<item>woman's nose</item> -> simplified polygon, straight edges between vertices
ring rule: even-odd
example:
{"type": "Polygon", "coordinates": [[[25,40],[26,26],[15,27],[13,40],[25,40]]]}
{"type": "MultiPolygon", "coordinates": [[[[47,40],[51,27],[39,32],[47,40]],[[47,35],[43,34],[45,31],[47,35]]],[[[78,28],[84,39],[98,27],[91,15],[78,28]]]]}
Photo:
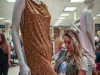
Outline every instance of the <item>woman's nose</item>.
{"type": "Polygon", "coordinates": [[[66,47],[68,47],[68,44],[65,44],[66,47]]]}

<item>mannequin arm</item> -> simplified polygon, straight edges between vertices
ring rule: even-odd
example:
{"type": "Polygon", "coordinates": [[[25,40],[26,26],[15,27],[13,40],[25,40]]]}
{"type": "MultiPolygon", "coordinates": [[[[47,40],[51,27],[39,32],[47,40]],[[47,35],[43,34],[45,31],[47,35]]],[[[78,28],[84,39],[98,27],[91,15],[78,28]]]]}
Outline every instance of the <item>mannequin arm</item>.
{"type": "Polygon", "coordinates": [[[19,62],[23,60],[24,62],[24,58],[23,58],[21,49],[19,37],[18,32],[19,27],[22,13],[23,9],[24,11],[25,5],[25,0],[16,0],[13,12],[12,23],[12,37],[14,44],[15,49],[18,57],[19,62]]]}
{"type": "Polygon", "coordinates": [[[26,64],[25,65],[24,59],[21,48],[20,43],[19,34],[18,36],[18,31],[20,23],[22,12],[25,8],[25,0],[16,0],[13,12],[12,23],[12,37],[14,44],[15,49],[18,57],[20,68],[20,75],[31,75],[30,72],[30,70],[26,64]]]}
{"type": "MultiPolygon", "coordinates": [[[[87,26],[87,34],[88,34],[91,43],[93,48],[95,46],[95,42],[92,41],[94,40],[93,36],[92,37],[91,24],[92,22],[91,22],[91,17],[92,17],[91,12],[89,11],[86,12],[86,26],[87,26]]],[[[94,49],[94,48],[93,49],[94,49]]]]}
{"type": "Polygon", "coordinates": [[[72,23],[73,27],[75,27],[78,31],[79,33],[80,31],[80,29],[75,25],[80,22],[80,19],[78,19],[73,22],[72,23]]]}

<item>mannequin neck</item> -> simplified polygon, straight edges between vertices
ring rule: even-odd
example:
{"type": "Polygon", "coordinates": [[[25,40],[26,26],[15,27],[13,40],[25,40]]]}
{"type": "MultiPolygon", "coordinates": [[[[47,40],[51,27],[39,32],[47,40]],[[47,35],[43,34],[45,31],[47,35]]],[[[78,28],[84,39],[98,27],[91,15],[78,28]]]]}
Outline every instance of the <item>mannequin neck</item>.
{"type": "Polygon", "coordinates": [[[41,4],[42,3],[38,0],[34,0],[37,4],[41,4]]]}
{"type": "Polygon", "coordinates": [[[90,10],[91,8],[90,7],[90,3],[86,3],[84,9],[90,10]]]}

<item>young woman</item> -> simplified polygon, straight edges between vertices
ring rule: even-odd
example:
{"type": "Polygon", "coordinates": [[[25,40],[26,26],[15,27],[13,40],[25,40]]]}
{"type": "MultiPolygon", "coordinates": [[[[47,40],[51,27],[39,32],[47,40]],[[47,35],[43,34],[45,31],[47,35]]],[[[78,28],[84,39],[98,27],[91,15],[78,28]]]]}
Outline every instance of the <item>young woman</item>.
{"type": "Polygon", "coordinates": [[[6,42],[6,40],[4,34],[0,33],[0,75],[4,74],[2,75],[8,75],[8,68],[11,67],[12,67],[10,62],[10,58],[11,54],[10,56],[11,51],[10,44],[6,42]]]}
{"type": "Polygon", "coordinates": [[[59,55],[60,56],[56,57],[56,61],[54,65],[54,68],[58,75],[85,75],[88,70],[88,66],[87,59],[83,54],[83,52],[79,36],[74,30],[67,30],[64,35],[64,37],[63,35],[64,40],[67,50],[60,50],[59,55]]]}

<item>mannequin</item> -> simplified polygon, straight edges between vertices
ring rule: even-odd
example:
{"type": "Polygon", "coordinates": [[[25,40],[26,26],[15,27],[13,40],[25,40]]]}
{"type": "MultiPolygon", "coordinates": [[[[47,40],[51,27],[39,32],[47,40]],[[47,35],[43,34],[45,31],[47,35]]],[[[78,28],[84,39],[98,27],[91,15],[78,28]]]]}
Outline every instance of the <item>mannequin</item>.
{"type": "Polygon", "coordinates": [[[18,57],[20,69],[20,74],[23,75],[56,75],[56,74],[52,68],[50,62],[51,64],[52,48],[51,41],[49,33],[50,21],[50,15],[45,5],[42,1],[36,0],[16,0],[13,12],[12,23],[12,37],[14,44],[16,52],[18,57]],[[24,57],[23,57],[20,45],[20,39],[19,41],[18,30],[20,24],[22,36],[23,39],[24,49],[26,55],[27,65],[24,61],[24,57]],[[43,26],[44,25],[46,26],[43,26]]]}
{"type": "Polygon", "coordinates": [[[88,75],[92,75],[92,70],[95,65],[95,52],[94,54],[95,48],[95,43],[94,38],[95,30],[95,26],[92,15],[91,14],[91,10],[89,9],[92,9],[94,5],[94,0],[84,0],[85,6],[81,14],[81,15],[80,19],[75,20],[77,21],[72,22],[72,24],[78,31],[80,35],[82,41],[83,47],[84,52],[87,57],[88,61],[88,69],[89,67],[87,74],[88,75]],[[77,22],[78,24],[80,21],[80,29],[76,26],[77,22]]]}

